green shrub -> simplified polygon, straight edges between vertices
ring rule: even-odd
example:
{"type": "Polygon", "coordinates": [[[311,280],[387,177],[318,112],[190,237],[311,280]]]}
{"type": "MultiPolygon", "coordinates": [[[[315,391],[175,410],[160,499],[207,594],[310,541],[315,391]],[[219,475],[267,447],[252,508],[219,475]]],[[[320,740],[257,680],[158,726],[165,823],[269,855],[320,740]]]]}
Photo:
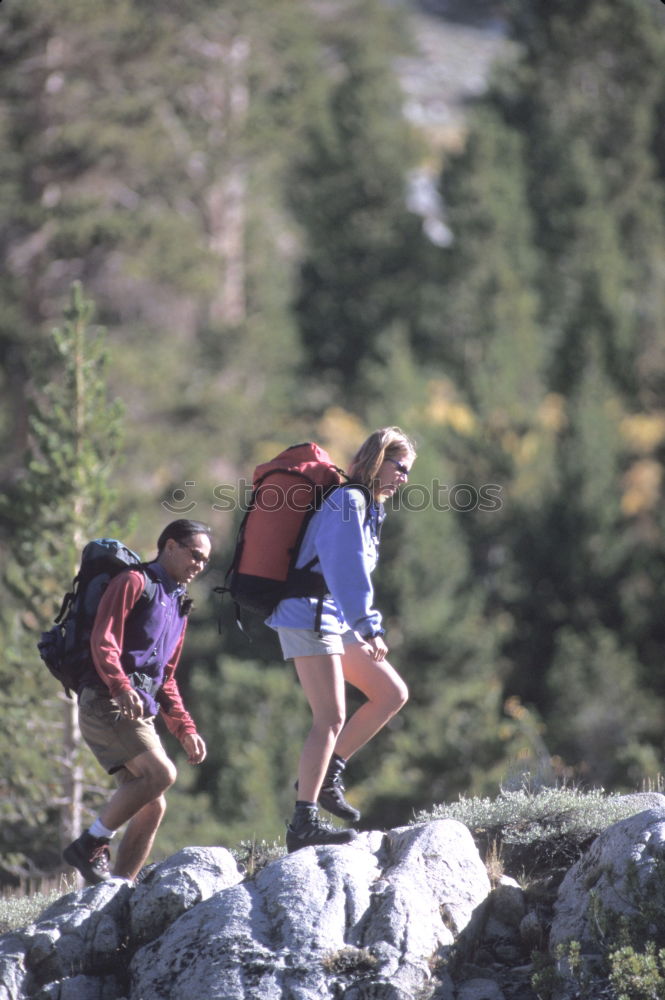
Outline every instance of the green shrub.
{"type": "Polygon", "coordinates": [[[503,862],[528,864],[531,869],[567,869],[581,855],[588,844],[604,829],[635,812],[635,804],[620,795],[609,796],[601,789],[584,792],[578,789],[564,786],[540,789],[534,792],[525,787],[517,790],[502,790],[495,799],[461,798],[456,802],[439,804],[416,815],[414,822],[425,822],[433,819],[450,818],[458,820],[468,827],[482,852],[486,852],[494,845],[501,845],[503,862]]]}
{"type": "Polygon", "coordinates": [[[661,1000],[665,995],[665,861],[658,859],[646,879],[640,879],[638,867],[634,863],[629,867],[622,895],[631,912],[619,914],[603,905],[594,891],[590,892],[589,925],[593,930],[594,953],[593,962],[583,955],[579,942],[573,941],[558,949],[556,958],[565,962],[571,980],[577,985],[579,1000],[600,1000],[605,997],[615,1000],[661,1000]]]}
{"type": "Polygon", "coordinates": [[[615,993],[616,1000],[659,1000],[665,996],[665,948],[657,949],[655,944],[650,940],[641,954],[630,946],[623,946],[609,955],[610,967],[609,981],[615,993]]]}

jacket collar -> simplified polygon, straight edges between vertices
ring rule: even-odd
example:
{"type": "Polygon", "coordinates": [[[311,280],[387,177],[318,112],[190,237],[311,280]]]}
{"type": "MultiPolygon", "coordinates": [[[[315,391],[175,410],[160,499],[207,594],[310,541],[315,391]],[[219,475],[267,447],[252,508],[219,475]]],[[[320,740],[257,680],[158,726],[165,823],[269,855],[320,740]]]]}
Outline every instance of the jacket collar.
{"type": "Polygon", "coordinates": [[[148,564],[151,571],[159,580],[168,595],[180,596],[186,592],[186,587],[176,581],[170,576],[159,562],[155,561],[148,564]]]}

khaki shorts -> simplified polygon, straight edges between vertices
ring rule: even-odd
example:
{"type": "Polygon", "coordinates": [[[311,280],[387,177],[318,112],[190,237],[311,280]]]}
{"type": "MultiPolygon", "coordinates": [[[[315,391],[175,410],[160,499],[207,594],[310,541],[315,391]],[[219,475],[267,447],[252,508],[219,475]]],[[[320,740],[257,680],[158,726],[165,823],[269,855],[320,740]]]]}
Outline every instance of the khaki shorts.
{"type": "Polygon", "coordinates": [[[277,630],[283,654],[285,660],[296,657],[318,655],[343,655],[345,647],[362,642],[359,636],[350,629],[340,634],[328,634],[320,635],[313,630],[284,627],[279,627],[277,630]]]}
{"type": "Polygon", "coordinates": [[[79,698],[79,728],[84,739],[103,768],[111,774],[120,770],[128,761],[149,750],[164,750],[155,728],[153,718],[144,718],[133,720],[122,717],[118,704],[105,690],[89,687],[84,687],[79,698]]]}

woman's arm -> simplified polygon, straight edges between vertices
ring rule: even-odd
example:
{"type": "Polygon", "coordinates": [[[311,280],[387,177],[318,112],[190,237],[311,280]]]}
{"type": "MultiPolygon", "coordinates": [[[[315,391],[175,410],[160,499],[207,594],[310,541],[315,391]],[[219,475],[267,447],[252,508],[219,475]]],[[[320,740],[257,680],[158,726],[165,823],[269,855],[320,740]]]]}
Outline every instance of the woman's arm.
{"type": "Polygon", "coordinates": [[[365,532],[365,522],[367,510],[367,500],[361,491],[349,487],[335,491],[327,498],[317,516],[317,530],[315,542],[322,572],[334,600],[350,627],[365,638],[382,634],[380,612],[373,607],[374,595],[371,574],[374,564],[374,553],[368,550],[365,532]]]}

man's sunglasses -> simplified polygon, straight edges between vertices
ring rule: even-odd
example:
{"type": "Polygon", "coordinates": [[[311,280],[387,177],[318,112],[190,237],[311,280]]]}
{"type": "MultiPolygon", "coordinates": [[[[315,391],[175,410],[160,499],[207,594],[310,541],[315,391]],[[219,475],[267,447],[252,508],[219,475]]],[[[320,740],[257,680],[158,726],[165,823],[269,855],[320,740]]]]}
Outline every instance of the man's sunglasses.
{"type": "Polygon", "coordinates": [[[191,547],[184,543],[178,541],[177,544],[181,547],[188,550],[193,560],[203,566],[207,565],[209,561],[209,557],[205,555],[199,550],[191,547]]]}

